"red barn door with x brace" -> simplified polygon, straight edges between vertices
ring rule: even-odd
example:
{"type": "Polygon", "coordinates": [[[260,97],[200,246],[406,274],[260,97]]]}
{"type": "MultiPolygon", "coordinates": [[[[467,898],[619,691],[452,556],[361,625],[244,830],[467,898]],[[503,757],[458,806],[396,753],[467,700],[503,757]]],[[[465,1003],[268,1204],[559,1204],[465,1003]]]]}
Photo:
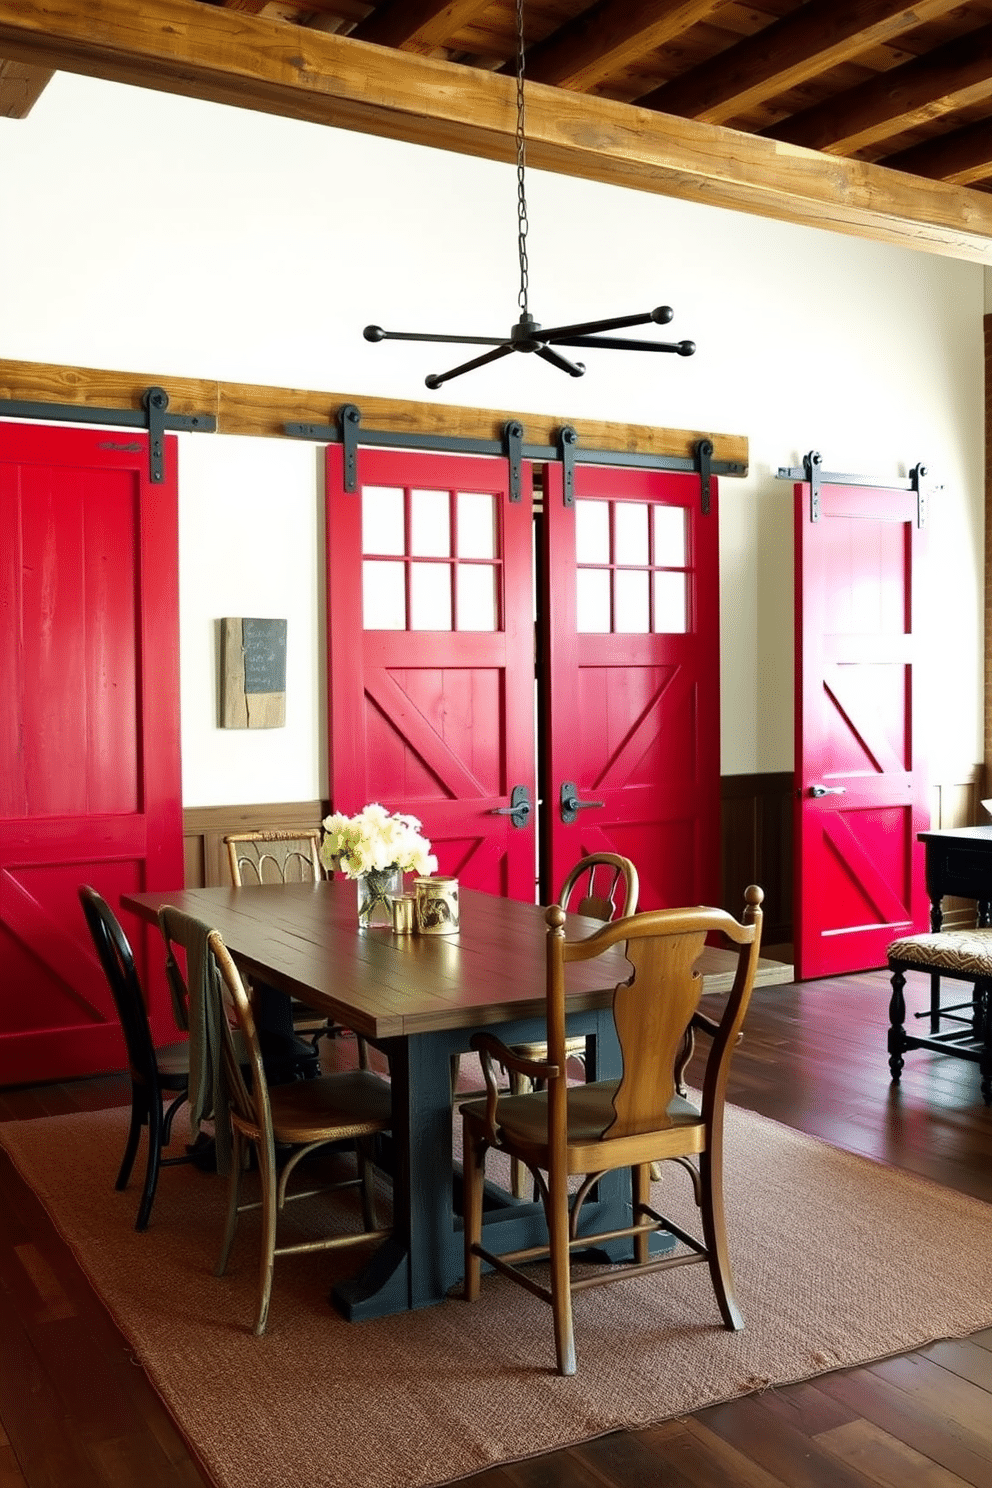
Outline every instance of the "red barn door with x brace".
{"type": "MultiPolygon", "coordinates": [[[[176,440],[167,437],[166,480],[153,486],[149,481],[147,440],[79,429],[0,423],[0,677],[3,681],[0,738],[0,1085],[79,1076],[123,1066],[123,1041],[109,988],[93,949],[76,893],[79,883],[90,882],[117,910],[121,892],[181,886],[183,879],[179,714],[176,440]]],[[[145,985],[155,1034],[160,1041],[175,1033],[159,955],[145,956],[145,934],[138,922],[122,914],[145,985]]]]}
{"type": "Polygon", "coordinates": [[[709,512],[702,513],[699,475],[588,465],[575,467],[574,503],[566,504],[561,466],[546,466],[544,481],[543,610],[547,646],[543,688],[544,895],[554,895],[571,867],[586,853],[611,850],[632,858],[639,872],[641,909],[719,902],[720,841],[719,630],[717,488],[712,480],[709,512]]]}
{"type": "Polygon", "coordinates": [[[511,500],[506,460],[359,449],[357,492],[344,490],[342,447],[329,445],[326,457],[330,784],[334,809],[351,814],[371,800],[419,816],[438,856],[440,873],[457,875],[464,886],[532,902],[535,896],[535,799],[531,489],[529,467],[525,467],[521,499],[511,500]],[[514,821],[507,812],[524,791],[530,808],[514,821]]]}
{"type": "Polygon", "coordinates": [[[796,745],[795,960],[798,977],[805,979],[885,966],[887,944],[898,935],[927,928],[923,850],[916,834],[928,825],[927,788],[914,719],[916,704],[916,572],[926,532],[918,522],[918,496],[912,491],[821,484],[814,518],[808,483],[795,486],[796,582],[796,745]]]}

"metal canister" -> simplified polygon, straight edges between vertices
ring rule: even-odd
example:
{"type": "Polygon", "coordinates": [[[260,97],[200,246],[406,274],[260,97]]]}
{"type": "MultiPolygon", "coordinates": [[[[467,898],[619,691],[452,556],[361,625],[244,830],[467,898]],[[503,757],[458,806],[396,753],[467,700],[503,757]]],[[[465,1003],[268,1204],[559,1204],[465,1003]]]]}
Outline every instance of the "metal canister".
{"type": "Polygon", "coordinates": [[[396,934],[408,934],[414,932],[416,925],[416,896],[412,894],[402,894],[391,897],[392,929],[396,934]]]}
{"type": "Polygon", "coordinates": [[[459,928],[459,889],[457,877],[430,876],[415,878],[418,930],[423,935],[455,934],[459,928]]]}

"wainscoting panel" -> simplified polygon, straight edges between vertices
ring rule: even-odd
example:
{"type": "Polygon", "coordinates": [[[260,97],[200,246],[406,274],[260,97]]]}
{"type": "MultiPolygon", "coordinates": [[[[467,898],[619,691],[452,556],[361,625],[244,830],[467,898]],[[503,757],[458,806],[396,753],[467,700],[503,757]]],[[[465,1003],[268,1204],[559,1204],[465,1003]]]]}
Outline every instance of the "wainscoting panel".
{"type": "Polygon", "coordinates": [[[792,844],[792,803],[793,775],[791,771],[721,777],[721,828],[722,906],[738,917],[743,908],[745,890],[750,883],[759,884],[765,893],[763,943],[769,947],[789,944],[792,940],[793,857],[792,844]]]}
{"type": "MultiPolygon", "coordinates": [[[[992,820],[981,805],[981,800],[986,793],[984,782],[985,770],[982,765],[973,765],[962,780],[936,783],[931,789],[931,824],[934,829],[951,829],[959,827],[991,824],[992,820]]],[[[943,902],[943,929],[971,928],[975,925],[976,911],[974,902],[947,896],[943,902]]]]}

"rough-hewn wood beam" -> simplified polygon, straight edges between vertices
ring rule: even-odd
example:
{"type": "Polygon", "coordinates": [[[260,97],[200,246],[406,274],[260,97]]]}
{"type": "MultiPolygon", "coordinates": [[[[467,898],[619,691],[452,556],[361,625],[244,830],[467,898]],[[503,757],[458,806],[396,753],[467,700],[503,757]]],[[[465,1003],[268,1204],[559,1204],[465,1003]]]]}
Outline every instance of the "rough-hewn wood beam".
{"type": "Polygon", "coordinates": [[[570,423],[579,435],[579,447],[693,457],[697,441],[706,438],[714,441],[714,459],[740,466],[740,475],[746,475],[749,455],[746,436],[575,418],[567,412],[557,415],[470,408],[436,402],[420,402],[368,396],[355,392],[327,392],[185,378],[162,373],[149,374],[0,359],[0,399],[141,410],[143,393],[151,386],[163,386],[170,397],[169,411],[174,414],[209,413],[217,418],[217,433],[270,437],[282,436],[285,422],[332,424],[343,403],[359,404],[364,427],[404,433],[451,434],[466,438],[501,440],[506,421],[520,419],[526,443],[555,445],[559,428],[570,423]]]}
{"type": "Polygon", "coordinates": [[[427,47],[440,46],[489,6],[490,0],[385,0],[352,29],[351,38],[393,47],[418,46],[427,47]]]}
{"type": "MultiPolygon", "coordinates": [[[[98,0],[0,0],[0,54],[42,65],[507,162],[514,158],[515,86],[512,78],[244,15],[186,0],[98,0]]],[[[992,264],[992,200],[985,194],[686,120],[616,102],[531,83],[528,87],[528,162],[536,168],[877,239],[992,264]]]]}
{"type": "Polygon", "coordinates": [[[804,5],[713,58],[638,100],[642,106],[712,123],[725,122],[758,103],[799,84],[953,8],[955,0],[922,0],[910,6],[903,0],[810,0],[804,5]]]}
{"type": "Polygon", "coordinates": [[[884,165],[917,175],[963,185],[992,177],[992,119],[985,119],[942,136],[938,136],[886,157],[884,165]]]}
{"type": "Polygon", "coordinates": [[[992,24],[981,28],[861,84],[764,131],[769,136],[816,149],[847,153],[892,136],[958,108],[992,97],[992,24]]]}
{"type": "Polygon", "coordinates": [[[726,0],[601,0],[542,42],[528,49],[526,61],[526,76],[532,80],[582,91],[590,89],[597,83],[721,8],[726,0]]]}
{"type": "Polygon", "coordinates": [[[25,64],[0,58],[0,116],[17,119],[25,118],[53,75],[52,69],[25,64]]]}

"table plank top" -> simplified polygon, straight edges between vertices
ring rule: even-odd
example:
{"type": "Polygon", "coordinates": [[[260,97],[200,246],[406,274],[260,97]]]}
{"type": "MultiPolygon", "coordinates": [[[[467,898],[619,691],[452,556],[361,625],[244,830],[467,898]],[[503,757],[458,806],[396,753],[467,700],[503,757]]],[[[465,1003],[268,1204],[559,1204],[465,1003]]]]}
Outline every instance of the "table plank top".
{"type": "MultiPolygon", "coordinates": [[[[216,928],[247,975],[266,980],[367,1037],[387,1038],[543,1016],[545,1009],[545,912],[542,907],[466,889],[460,892],[460,931],[450,935],[396,934],[389,929],[359,930],[355,883],[341,880],[307,884],[246,886],[239,888],[204,888],[123,895],[121,904],[153,923],[160,905],[171,904],[216,928]]],[[[569,967],[568,1007],[575,1013],[608,1005],[615,984],[629,973],[628,965],[618,950],[596,962],[569,967]]],[[[583,936],[598,927],[595,921],[570,915],[565,933],[583,936]]]]}

